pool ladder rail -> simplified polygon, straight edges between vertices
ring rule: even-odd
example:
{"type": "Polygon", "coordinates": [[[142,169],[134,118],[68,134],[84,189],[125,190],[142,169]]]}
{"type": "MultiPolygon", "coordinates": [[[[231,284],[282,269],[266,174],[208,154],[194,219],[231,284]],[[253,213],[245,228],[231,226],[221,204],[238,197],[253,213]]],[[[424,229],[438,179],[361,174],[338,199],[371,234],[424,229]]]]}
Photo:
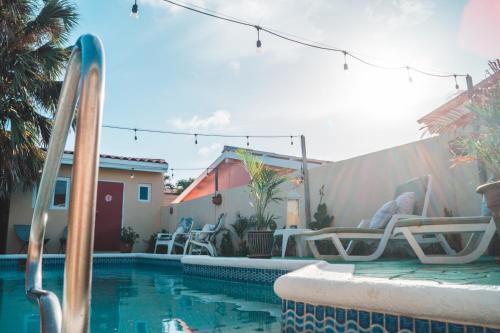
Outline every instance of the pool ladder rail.
{"type": "Polygon", "coordinates": [[[80,36],[73,48],[59,98],[56,115],[34,209],[28,248],[26,268],[26,292],[29,299],[38,304],[40,313],[40,332],[45,333],[56,333],[65,332],[78,333],[89,332],[90,297],[92,273],[92,261],[99,154],[99,144],[104,96],[105,65],[103,44],[98,37],[89,34],[80,36]],[[68,221],[68,238],[64,274],[63,309],[55,293],[42,289],[42,262],[44,237],[51,195],[58,175],[60,164],[70,127],[75,116],[77,120],[73,169],[68,221]]]}

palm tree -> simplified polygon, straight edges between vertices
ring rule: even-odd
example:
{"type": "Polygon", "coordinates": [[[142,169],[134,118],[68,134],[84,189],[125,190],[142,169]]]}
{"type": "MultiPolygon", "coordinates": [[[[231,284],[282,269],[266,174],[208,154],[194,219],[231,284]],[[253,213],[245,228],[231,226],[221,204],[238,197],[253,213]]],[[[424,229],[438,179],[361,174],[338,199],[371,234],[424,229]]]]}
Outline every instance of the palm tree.
{"type": "MultiPolygon", "coordinates": [[[[55,111],[61,84],[58,80],[62,75],[70,50],[64,47],[72,29],[76,25],[78,17],[75,6],[65,0],[2,0],[0,10],[0,211],[4,212],[8,211],[10,194],[16,189],[29,189],[37,179],[43,163],[44,153],[41,147],[48,145],[52,124],[52,117],[55,111]]],[[[2,225],[0,215],[0,230],[2,225]]]]}
{"type": "Polygon", "coordinates": [[[252,204],[255,211],[254,223],[257,230],[264,230],[276,224],[276,217],[273,215],[266,212],[270,204],[282,201],[283,199],[280,195],[280,185],[287,181],[287,177],[281,175],[275,170],[265,165],[262,160],[256,157],[244,149],[240,149],[236,152],[243,160],[245,167],[250,177],[250,181],[248,185],[250,196],[252,200],[252,204]]]}

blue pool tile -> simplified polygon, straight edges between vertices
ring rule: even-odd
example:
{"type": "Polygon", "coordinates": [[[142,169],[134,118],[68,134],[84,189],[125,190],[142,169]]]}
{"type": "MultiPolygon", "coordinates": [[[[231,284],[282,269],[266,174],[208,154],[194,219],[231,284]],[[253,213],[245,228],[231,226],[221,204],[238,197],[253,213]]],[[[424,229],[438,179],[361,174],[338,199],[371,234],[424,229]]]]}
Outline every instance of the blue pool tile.
{"type": "Polygon", "coordinates": [[[350,308],[347,312],[347,320],[351,320],[357,322],[358,320],[358,314],[357,310],[351,309],[350,308]]]}
{"type": "Polygon", "coordinates": [[[484,333],[484,329],[483,327],[475,326],[467,326],[466,332],[469,333],[484,333]]]}
{"type": "Polygon", "coordinates": [[[463,325],[450,323],[448,325],[448,333],[465,333],[465,327],[463,325]]]}
{"type": "Polygon", "coordinates": [[[287,303],[287,310],[294,310],[295,308],[295,302],[290,300],[288,300],[287,303]]]}
{"type": "Polygon", "coordinates": [[[302,316],[304,313],[304,303],[300,302],[297,302],[296,305],[296,312],[297,316],[302,316]]]}
{"type": "Polygon", "coordinates": [[[344,324],[346,320],[345,317],[346,313],[345,309],[340,308],[336,308],[336,319],[338,323],[343,324],[344,324]]]}
{"type": "Polygon", "coordinates": [[[375,312],[374,312],[371,314],[372,320],[371,322],[373,326],[373,324],[377,324],[383,327],[384,325],[384,314],[375,312]]]}
{"type": "Polygon", "coordinates": [[[334,315],[335,313],[335,309],[333,307],[328,306],[326,307],[325,316],[328,318],[332,318],[332,319],[336,316],[334,315]]]}
{"type": "Polygon", "coordinates": [[[317,321],[323,321],[324,317],[325,310],[324,306],[317,306],[316,309],[316,313],[315,317],[317,321]]]}
{"type": "Polygon", "coordinates": [[[431,333],[446,333],[446,324],[442,322],[436,321],[431,321],[431,333]]]}
{"type": "Polygon", "coordinates": [[[359,323],[362,328],[369,328],[370,326],[370,313],[366,311],[359,311],[359,323]]]}
{"type": "Polygon", "coordinates": [[[306,313],[311,314],[315,315],[314,314],[314,310],[315,310],[314,306],[310,304],[306,304],[306,313]]]}
{"type": "Polygon", "coordinates": [[[405,329],[411,331],[413,331],[413,318],[404,316],[401,316],[399,319],[399,329],[401,330],[405,329]]]}
{"type": "Polygon", "coordinates": [[[398,331],[398,317],[393,315],[386,315],[385,318],[385,326],[386,330],[390,333],[394,333],[398,331]]]}
{"type": "Polygon", "coordinates": [[[429,320],[417,319],[415,319],[415,333],[429,333],[429,320]]]}

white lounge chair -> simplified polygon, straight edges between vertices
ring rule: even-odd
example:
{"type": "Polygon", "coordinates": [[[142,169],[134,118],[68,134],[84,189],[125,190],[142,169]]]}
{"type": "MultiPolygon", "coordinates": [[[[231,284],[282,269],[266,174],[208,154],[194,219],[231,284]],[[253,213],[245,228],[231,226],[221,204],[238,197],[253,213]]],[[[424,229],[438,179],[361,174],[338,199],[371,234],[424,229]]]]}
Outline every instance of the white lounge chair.
{"type": "Polygon", "coordinates": [[[225,217],[225,213],[220,214],[216,224],[206,224],[202,230],[196,230],[191,232],[188,239],[186,247],[184,249],[184,254],[193,254],[193,250],[199,254],[203,251],[203,249],[207,250],[210,256],[217,256],[217,252],[215,244],[215,237],[220,230],[224,225],[225,217]]]}
{"type": "Polygon", "coordinates": [[[183,252],[185,252],[185,248],[187,245],[187,240],[190,234],[191,230],[193,226],[193,222],[192,218],[181,218],[179,222],[176,230],[173,234],[167,233],[158,233],[156,239],[154,253],[156,253],[158,246],[167,245],[167,254],[171,254],[175,246],[183,248],[183,252]]]}
{"type": "MultiPolygon", "coordinates": [[[[413,214],[394,214],[383,229],[368,228],[369,221],[364,220],[356,227],[336,227],[326,228],[315,231],[308,231],[298,235],[306,242],[315,258],[328,260],[335,259],[340,259],[348,261],[370,261],[378,259],[383,253],[387,244],[390,239],[399,238],[393,236],[393,230],[397,222],[404,219],[421,217],[425,217],[428,210],[432,179],[430,175],[407,181],[397,187],[394,198],[406,192],[414,192],[416,201],[414,207],[413,214]],[[351,253],[357,240],[379,241],[377,247],[371,254],[365,255],[352,255],[351,253]],[[315,242],[320,240],[331,240],[338,253],[339,254],[320,254],[315,242]],[[350,240],[347,247],[342,244],[342,240],[350,240]]],[[[422,243],[439,243],[447,254],[454,254],[455,252],[448,244],[442,235],[424,238],[419,236],[418,241],[422,243]]]]}
{"type": "Polygon", "coordinates": [[[394,236],[403,235],[421,262],[427,264],[462,264],[471,262],[476,260],[487,250],[488,246],[496,231],[496,227],[492,217],[478,216],[474,217],[454,217],[432,218],[413,218],[397,222],[393,232],[394,236]],[[437,235],[441,237],[447,242],[443,234],[448,233],[456,233],[465,234],[472,233],[464,248],[457,253],[450,253],[448,252],[444,255],[429,255],[425,253],[418,241],[418,236],[437,235]]]}

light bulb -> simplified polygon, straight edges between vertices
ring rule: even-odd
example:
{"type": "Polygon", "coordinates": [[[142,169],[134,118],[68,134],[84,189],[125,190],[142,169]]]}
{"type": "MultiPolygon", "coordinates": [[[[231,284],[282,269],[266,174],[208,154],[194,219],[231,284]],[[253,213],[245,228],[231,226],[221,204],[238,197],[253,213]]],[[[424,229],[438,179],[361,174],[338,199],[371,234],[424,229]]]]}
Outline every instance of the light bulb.
{"type": "Polygon", "coordinates": [[[138,7],[136,0],[132,7],[131,11],[130,16],[136,19],[138,19],[139,18],[138,7]]]}

